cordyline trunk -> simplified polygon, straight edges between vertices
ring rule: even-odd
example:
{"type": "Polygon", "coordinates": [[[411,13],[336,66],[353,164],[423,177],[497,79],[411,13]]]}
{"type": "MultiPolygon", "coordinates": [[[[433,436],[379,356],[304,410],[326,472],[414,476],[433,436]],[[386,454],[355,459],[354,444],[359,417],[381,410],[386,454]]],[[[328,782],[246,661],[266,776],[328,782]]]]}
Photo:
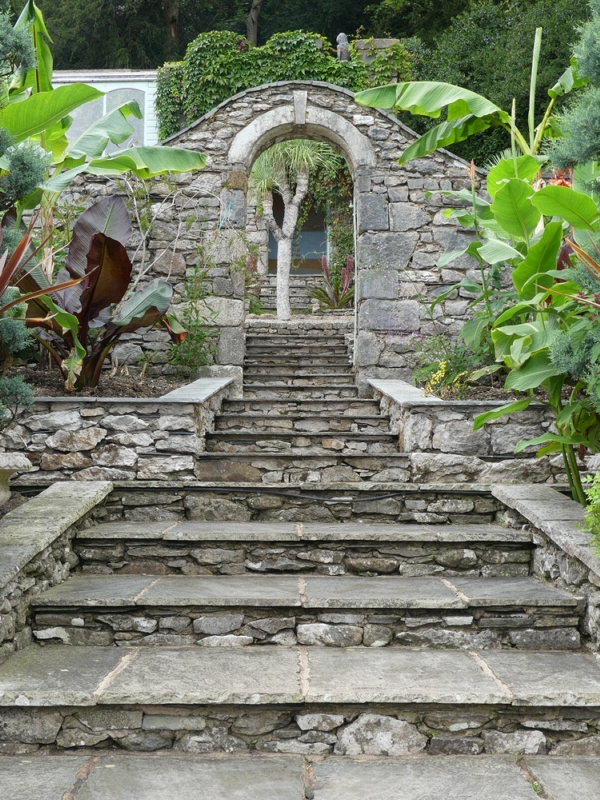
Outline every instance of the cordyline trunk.
{"type": "Polygon", "coordinates": [[[284,204],[284,218],[281,228],[276,222],[273,213],[273,197],[272,192],[263,193],[263,213],[268,229],[272,232],[277,244],[277,318],[283,320],[290,320],[291,312],[289,293],[290,272],[292,259],[292,247],[301,205],[308,192],[309,178],[308,170],[299,170],[296,179],[296,189],[293,195],[290,188],[286,185],[281,187],[281,194],[284,204]]]}
{"type": "Polygon", "coordinates": [[[258,31],[258,21],[262,5],[265,0],[252,0],[248,15],[246,19],[247,39],[255,46],[257,45],[258,31]]]}

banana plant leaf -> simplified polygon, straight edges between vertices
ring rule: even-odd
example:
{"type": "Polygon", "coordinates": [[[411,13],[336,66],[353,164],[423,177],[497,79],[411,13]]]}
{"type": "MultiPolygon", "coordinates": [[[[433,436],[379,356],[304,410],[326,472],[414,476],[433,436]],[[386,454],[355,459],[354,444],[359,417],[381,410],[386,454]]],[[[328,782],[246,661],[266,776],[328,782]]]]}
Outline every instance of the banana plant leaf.
{"type": "Polygon", "coordinates": [[[112,326],[121,328],[123,332],[130,332],[141,327],[147,327],[151,325],[166,312],[171,302],[173,290],[170,284],[162,279],[155,279],[137,291],[126,301],[112,319],[112,326]]]}
{"type": "Polygon", "coordinates": [[[81,135],[68,149],[65,155],[65,164],[67,168],[77,166],[77,161],[83,158],[98,158],[102,156],[109,142],[118,145],[130,137],[134,129],[127,120],[127,116],[133,116],[139,119],[144,118],[137,102],[131,101],[111,111],[89,126],[81,135]]]}
{"type": "Polygon", "coordinates": [[[86,281],[80,295],[79,301],[81,310],[77,315],[80,323],[80,336],[83,342],[87,341],[88,329],[103,311],[112,305],[120,302],[125,295],[131,279],[132,265],[126,250],[122,243],[101,233],[97,233],[92,238],[89,252],[87,256],[86,281]]]}
{"type": "Polygon", "coordinates": [[[13,136],[16,144],[44,131],[54,124],[59,122],[72,111],[84,104],[103,96],[103,93],[92,87],[85,84],[70,84],[53,90],[32,95],[22,101],[9,104],[0,110],[0,124],[13,136]]]}
{"type": "Polygon", "coordinates": [[[182,148],[157,146],[142,146],[129,148],[125,151],[90,161],[85,168],[86,172],[98,175],[112,175],[130,172],[141,178],[151,178],[165,173],[178,174],[201,169],[205,166],[206,158],[203,154],[182,148]]]}
{"type": "Polygon", "coordinates": [[[405,82],[368,89],[355,94],[355,101],[360,105],[381,108],[398,108],[415,114],[438,118],[443,108],[448,107],[448,121],[456,120],[469,114],[478,117],[484,117],[495,114],[501,115],[505,122],[511,121],[509,115],[486,98],[467,89],[443,82],[415,81],[417,82],[405,82]]]}
{"type": "Polygon", "coordinates": [[[10,86],[10,94],[15,95],[31,87],[32,93],[47,92],[52,90],[53,58],[48,42],[52,41],[44,21],[42,13],[33,0],[27,1],[14,27],[18,30],[29,28],[36,53],[36,65],[29,71],[18,70],[10,86]]]}

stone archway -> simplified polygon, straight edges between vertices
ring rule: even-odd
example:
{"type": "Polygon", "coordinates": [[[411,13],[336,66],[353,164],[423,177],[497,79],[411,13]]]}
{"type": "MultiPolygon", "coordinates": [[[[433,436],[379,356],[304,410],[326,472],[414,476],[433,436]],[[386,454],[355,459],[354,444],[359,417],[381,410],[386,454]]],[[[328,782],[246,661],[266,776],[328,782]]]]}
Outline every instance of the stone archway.
{"type": "MultiPolygon", "coordinates": [[[[208,207],[204,230],[221,228],[222,209],[226,209],[229,231],[217,253],[218,263],[225,267],[235,256],[237,231],[245,230],[247,180],[255,157],[276,142],[291,138],[312,138],[330,141],[346,159],[354,179],[357,250],[357,302],[355,364],[359,383],[368,377],[408,379],[411,371],[410,355],[421,338],[437,333],[456,333],[462,324],[468,300],[454,297],[437,307],[435,319],[426,311],[436,295],[465,275],[475,264],[468,256],[457,260],[446,270],[435,266],[441,252],[466,246],[470,235],[440,213],[445,201],[441,195],[426,196],[427,192],[462,187],[468,184],[465,162],[443,150],[400,168],[396,160],[416,135],[389,113],[357,106],[350,91],[326,83],[293,81],[255,87],[230,98],[167,142],[203,151],[207,156],[207,167],[190,182],[189,191],[208,207]]],[[[229,307],[240,300],[222,298],[218,303],[224,307],[222,321],[225,325],[229,307]]],[[[222,364],[232,364],[229,346],[218,357],[222,364]]]]}

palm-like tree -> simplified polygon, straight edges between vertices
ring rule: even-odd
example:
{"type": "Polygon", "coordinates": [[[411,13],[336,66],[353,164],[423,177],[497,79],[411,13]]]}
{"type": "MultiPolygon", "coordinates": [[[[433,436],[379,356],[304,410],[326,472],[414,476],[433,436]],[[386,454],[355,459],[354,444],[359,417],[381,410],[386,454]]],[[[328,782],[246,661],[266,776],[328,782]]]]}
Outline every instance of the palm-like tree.
{"type": "Polygon", "coordinates": [[[297,226],[301,204],[308,194],[311,174],[321,167],[326,167],[335,162],[337,155],[329,144],[310,140],[299,139],[282,142],[274,145],[259,156],[253,165],[250,177],[250,188],[260,196],[260,206],[268,228],[277,242],[277,318],[287,320],[291,318],[291,312],[289,296],[289,282],[292,259],[292,245],[297,226]],[[281,195],[284,205],[284,217],[281,227],[277,224],[273,212],[273,191],[281,195]]]}

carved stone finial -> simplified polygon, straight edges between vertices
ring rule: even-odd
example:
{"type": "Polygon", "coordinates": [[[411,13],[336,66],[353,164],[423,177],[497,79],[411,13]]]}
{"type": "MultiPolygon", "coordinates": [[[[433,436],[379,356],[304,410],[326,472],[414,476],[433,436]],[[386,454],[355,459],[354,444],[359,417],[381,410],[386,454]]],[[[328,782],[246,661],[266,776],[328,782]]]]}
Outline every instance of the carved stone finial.
{"type": "Polygon", "coordinates": [[[25,472],[32,469],[32,465],[28,458],[19,453],[7,452],[9,453],[0,453],[0,506],[9,500],[11,493],[8,483],[12,475],[16,472],[25,472]]]}
{"type": "Polygon", "coordinates": [[[348,39],[346,33],[340,33],[337,37],[336,41],[337,43],[337,61],[350,61],[349,44],[348,39]]]}

